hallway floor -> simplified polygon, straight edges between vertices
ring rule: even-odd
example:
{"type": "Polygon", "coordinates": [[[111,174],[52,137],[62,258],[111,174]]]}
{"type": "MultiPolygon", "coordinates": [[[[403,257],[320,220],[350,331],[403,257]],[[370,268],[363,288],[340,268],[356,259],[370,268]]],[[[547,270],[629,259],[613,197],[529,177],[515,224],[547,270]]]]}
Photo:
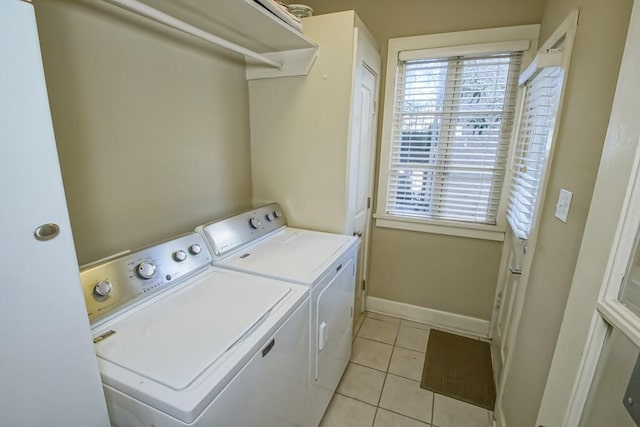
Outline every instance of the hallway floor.
{"type": "Polygon", "coordinates": [[[422,427],[426,426],[449,427],[491,427],[493,412],[420,388],[420,383],[430,326],[369,312],[362,316],[354,333],[352,358],[319,427],[422,427]]]}

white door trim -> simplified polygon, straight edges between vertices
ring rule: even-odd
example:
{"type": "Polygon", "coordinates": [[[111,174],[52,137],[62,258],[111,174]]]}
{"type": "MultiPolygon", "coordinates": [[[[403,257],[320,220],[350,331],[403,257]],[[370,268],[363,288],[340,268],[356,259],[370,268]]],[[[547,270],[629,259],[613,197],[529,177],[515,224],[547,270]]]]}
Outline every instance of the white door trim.
{"type": "MultiPolygon", "coordinates": [[[[360,239],[361,245],[358,251],[363,251],[362,262],[362,274],[360,278],[360,283],[356,283],[356,292],[360,292],[361,302],[360,310],[362,314],[366,309],[366,288],[362,290],[362,281],[366,282],[368,269],[369,259],[373,205],[373,196],[376,165],[377,125],[381,72],[381,58],[374,39],[364,24],[356,15],[353,42],[353,59],[354,63],[352,79],[353,85],[353,91],[351,111],[350,126],[354,126],[353,115],[355,104],[359,98],[360,84],[362,80],[361,74],[364,69],[368,70],[375,78],[373,98],[374,106],[374,112],[373,125],[371,131],[371,155],[369,167],[368,188],[368,197],[370,201],[367,211],[365,225],[360,239]]],[[[349,225],[347,230],[349,234],[353,229],[353,216],[352,207],[347,202],[347,220],[349,225]]],[[[349,129],[351,137],[349,153],[352,152],[351,145],[356,143],[353,137],[353,129],[349,129]]],[[[347,194],[349,194],[349,188],[353,182],[347,182],[347,194]]],[[[348,180],[351,180],[351,175],[347,172],[348,180]]]]}
{"type": "Polygon", "coordinates": [[[640,204],[640,140],[637,146],[630,178],[619,220],[612,251],[607,264],[607,269],[599,293],[597,309],[593,314],[586,340],[584,356],[580,362],[577,378],[575,382],[563,424],[563,426],[578,426],[586,403],[610,324],[619,329],[636,345],[640,346],[640,319],[621,304],[617,299],[627,267],[628,261],[633,253],[635,238],[640,226],[640,212],[637,208],[640,204]]]}

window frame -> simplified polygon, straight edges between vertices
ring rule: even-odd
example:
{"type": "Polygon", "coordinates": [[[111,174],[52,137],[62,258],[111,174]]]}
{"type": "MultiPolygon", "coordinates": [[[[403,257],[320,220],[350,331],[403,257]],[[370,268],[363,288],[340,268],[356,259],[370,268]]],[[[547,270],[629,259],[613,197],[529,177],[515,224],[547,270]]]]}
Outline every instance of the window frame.
{"type": "MultiPolygon", "coordinates": [[[[479,224],[459,221],[406,217],[386,213],[387,196],[394,116],[394,108],[398,66],[402,55],[403,60],[411,56],[423,58],[431,58],[519,50],[523,51],[522,64],[523,68],[533,59],[537,49],[539,24],[528,25],[418,36],[390,39],[388,47],[381,141],[380,160],[378,170],[378,184],[376,212],[373,216],[377,227],[390,228],[502,241],[506,230],[506,202],[510,185],[503,185],[495,225],[479,224]]],[[[516,105],[520,105],[521,90],[519,87],[516,105]]],[[[514,144],[510,143],[508,158],[510,159],[514,144]]],[[[510,164],[506,164],[506,171],[510,171],[510,164]]],[[[509,176],[505,176],[506,184],[509,176]]]]}

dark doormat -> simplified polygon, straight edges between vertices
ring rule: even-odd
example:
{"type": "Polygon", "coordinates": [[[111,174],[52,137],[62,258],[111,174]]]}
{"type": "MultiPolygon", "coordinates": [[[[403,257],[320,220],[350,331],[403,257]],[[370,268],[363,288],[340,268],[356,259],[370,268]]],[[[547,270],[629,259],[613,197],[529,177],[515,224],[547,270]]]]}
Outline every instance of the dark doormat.
{"type": "Polygon", "coordinates": [[[428,343],[421,382],[421,388],[451,397],[490,410],[494,410],[496,395],[494,382],[490,347],[489,343],[432,329],[429,334],[428,343]]]}

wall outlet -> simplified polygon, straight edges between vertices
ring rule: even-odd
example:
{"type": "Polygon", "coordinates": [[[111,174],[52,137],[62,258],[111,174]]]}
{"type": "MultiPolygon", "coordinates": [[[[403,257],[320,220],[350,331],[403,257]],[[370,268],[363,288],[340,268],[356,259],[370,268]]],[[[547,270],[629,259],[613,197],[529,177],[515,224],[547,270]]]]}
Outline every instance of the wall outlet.
{"type": "Polygon", "coordinates": [[[561,188],[558,199],[556,206],[555,216],[562,221],[566,223],[571,202],[572,198],[572,192],[561,188]]]}

